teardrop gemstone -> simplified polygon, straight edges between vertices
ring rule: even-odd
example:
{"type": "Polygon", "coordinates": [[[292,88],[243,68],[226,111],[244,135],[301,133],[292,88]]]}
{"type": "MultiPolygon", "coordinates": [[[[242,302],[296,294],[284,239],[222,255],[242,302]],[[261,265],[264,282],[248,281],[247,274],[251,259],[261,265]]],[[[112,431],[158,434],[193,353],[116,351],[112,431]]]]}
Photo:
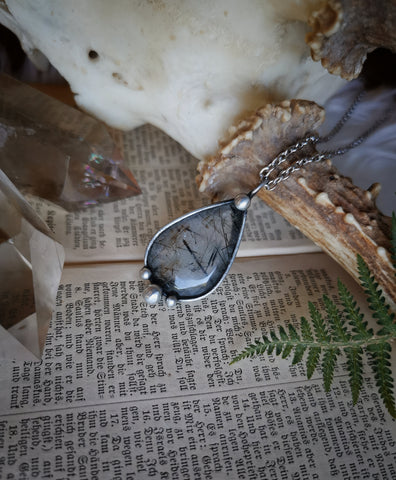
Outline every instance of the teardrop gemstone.
{"type": "Polygon", "coordinates": [[[180,300],[192,300],[207,295],[220,283],[228,271],[234,259],[239,246],[246,218],[246,211],[237,210],[232,199],[207,206],[183,216],[161,229],[152,239],[147,249],[145,259],[145,265],[151,272],[150,281],[162,288],[163,293],[167,296],[174,296],[180,300]]]}

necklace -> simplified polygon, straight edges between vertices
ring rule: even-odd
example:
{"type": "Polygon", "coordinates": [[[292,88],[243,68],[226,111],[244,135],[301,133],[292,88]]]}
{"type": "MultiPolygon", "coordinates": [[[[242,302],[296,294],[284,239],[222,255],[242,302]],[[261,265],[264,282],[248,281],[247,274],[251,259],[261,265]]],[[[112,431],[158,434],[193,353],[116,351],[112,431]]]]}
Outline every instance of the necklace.
{"type": "Polygon", "coordinates": [[[306,146],[326,143],[338,134],[349,119],[366,92],[362,89],[357,95],[342,117],[327,135],[321,137],[314,135],[307,136],[284,150],[259,172],[259,184],[247,194],[242,193],[231,199],[215,203],[190,212],[173,221],[158,231],[148,244],[140,277],[151,282],[144,291],[144,299],[149,304],[157,304],[164,294],[168,308],[174,307],[177,301],[190,301],[202,298],[211,293],[225,278],[236,256],[241,240],[249,207],[252,199],[261,189],[272,190],[296,171],[309,164],[319,162],[345,153],[361,144],[387,120],[393,110],[393,105],[384,112],[383,116],[350,143],[332,150],[322,151],[313,155],[296,158],[298,153],[306,146]]]}

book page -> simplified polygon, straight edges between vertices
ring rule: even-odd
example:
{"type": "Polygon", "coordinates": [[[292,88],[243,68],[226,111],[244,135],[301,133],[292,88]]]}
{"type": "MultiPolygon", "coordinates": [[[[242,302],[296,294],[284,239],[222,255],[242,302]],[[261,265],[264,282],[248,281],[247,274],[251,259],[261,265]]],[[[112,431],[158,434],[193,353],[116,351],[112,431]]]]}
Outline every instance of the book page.
{"type": "Polygon", "coordinates": [[[17,474],[19,478],[155,479],[294,478],[395,478],[396,427],[381,403],[369,365],[364,366],[364,388],[357,406],[352,405],[345,360],[341,359],[331,392],[325,393],[319,373],[307,380],[304,366],[272,355],[246,359],[230,366],[231,359],[253,340],[288,321],[297,327],[301,316],[308,316],[307,299],[322,307],[322,293],[336,300],[337,277],[342,278],[366,312],[359,289],[332,260],[322,253],[237,260],[223,283],[209,296],[199,301],[178,304],[174,310],[168,310],[163,303],[149,307],[142,299],[143,281],[137,280],[140,263],[65,268],[42,360],[38,362],[4,362],[1,372],[0,393],[0,477],[17,474]]]}
{"type": "MultiPolygon", "coordinates": [[[[51,228],[57,240],[66,248],[66,262],[84,262],[126,260],[143,260],[146,247],[153,235],[163,226],[181,215],[210,203],[199,193],[195,182],[197,161],[178,144],[159,130],[147,125],[124,134],[116,133],[117,144],[121,144],[125,160],[143,191],[142,195],[74,212],[67,212],[55,205],[30,196],[29,200],[51,228]]],[[[259,199],[255,198],[249,210],[244,235],[239,252],[239,256],[248,256],[319,251],[315,245],[259,199]]]]}

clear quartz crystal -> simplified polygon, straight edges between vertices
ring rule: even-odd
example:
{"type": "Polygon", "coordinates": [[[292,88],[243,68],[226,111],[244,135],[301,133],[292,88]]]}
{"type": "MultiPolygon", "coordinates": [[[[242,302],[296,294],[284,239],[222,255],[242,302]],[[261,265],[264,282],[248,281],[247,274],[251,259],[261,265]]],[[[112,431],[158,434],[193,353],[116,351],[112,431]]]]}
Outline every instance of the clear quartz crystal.
{"type": "Polygon", "coordinates": [[[91,117],[5,75],[0,75],[0,167],[15,185],[24,192],[39,196],[54,202],[69,210],[119,199],[139,194],[140,190],[134,177],[125,164],[110,135],[104,125],[91,117]]]}
{"type": "Polygon", "coordinates": [[[47,332],[54,308],[57,291],[63,267],[64,255],[63,247],[53,239],[51,231],[0,169],[0,329],[0,358],[15,358],[26,359],[24,351],[30,351],[36,358],[40,358],[45,342],[47,332]]]}
{"type": "Polygon", "coordinates": [[[147,268],[151,271],[150,282],[160,287],[166,296],[174,296],[180,300],[190,300],[207,294],[214,289],[225,276],[233,260],[239,245],[246,217],[246,211],[238,210],[234,205],[234,200],[229,200],[186,215],[163,229],[154,237],[148,248],[145,261],[147,268]]]}

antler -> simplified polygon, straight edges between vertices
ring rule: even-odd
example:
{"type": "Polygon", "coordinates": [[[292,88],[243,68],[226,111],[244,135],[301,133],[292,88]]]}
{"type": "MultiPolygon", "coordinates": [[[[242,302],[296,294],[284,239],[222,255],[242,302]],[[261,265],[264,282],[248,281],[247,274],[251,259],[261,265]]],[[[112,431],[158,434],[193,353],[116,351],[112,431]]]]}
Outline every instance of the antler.
{"type": "MultiPolygon", "coordinates": [[[[282,182],[272,191],[261,190],[258,195],[270,206],[284,217],[331,256],[357,280],[358,278],[356,254],[360,254],[374,273],[388,300],[396,304],[396,293],[393,268],[390,257],[390,219],[382,214],[375,205],[375,198],[379,191],[379,185],[375,184],[366,191],[354,185],[349,178],[342,176],[332,164],[330,159],[301,169],[282,182]]],[[[197,179],[200,190],[215,199],[230,197],[242,191],[246,192],[257,186],[260,170],[289,145],[315,131],[324,120],[324,110],[313,102],[302,100],[292,100],[276,105],[267,105],[257,111],[255,115],[239,124],[228,141],[217,154],[208,160],[200,162],[198,169],[200,173],[197,179]]],[[[315,153],[315,148],[311,147],[311,154],[315,153]]]]}

